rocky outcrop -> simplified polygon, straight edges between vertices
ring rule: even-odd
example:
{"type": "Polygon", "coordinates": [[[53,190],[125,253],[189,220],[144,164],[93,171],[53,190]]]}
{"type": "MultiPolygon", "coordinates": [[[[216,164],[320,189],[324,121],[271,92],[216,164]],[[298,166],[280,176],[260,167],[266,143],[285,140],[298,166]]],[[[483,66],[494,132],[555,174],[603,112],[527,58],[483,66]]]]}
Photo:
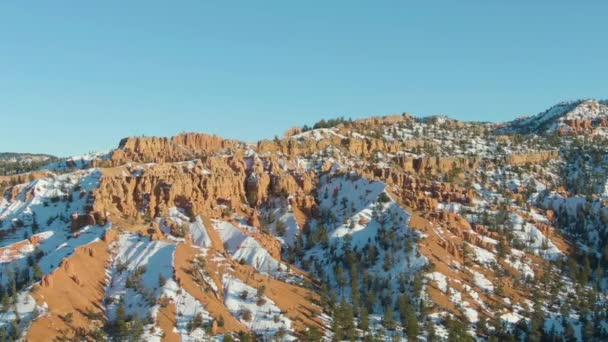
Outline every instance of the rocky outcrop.
{"type": "Polygon", "coordinates": [[[140,166],[125,166],[104,170],[99,187],[94,193],[93,214],[103,220],[110,216],[134,219],[140,219],[167,215],[171,207],[184,208],[187,212],[213,217],[220,217],[225,214],[236,212],[248,217],[256,204],[265,202],[272,195],[290,194],[293,205],[300,207],[304,210],[310,210],[314,203],[309,194],[312,190],[314,176],[309,174],[291,173],[283,169],[276,160],[269,160],[263,163],[258,161],[248,168],[243,158],[236,155],[232,157],[210,157],[190,163],[166,163],[149,166],[145,169],[137,169],[139,173],[133,172],[140,166]]]}
{"type": "Polygon", "coordinates": [[[290,137],[298,134],[302,132],[302,128],[295,126],[297,127],[293,127],[285,131],[284,136],[285,137],[290,137]]]}
{"type": "Polygon", "coordinates": [[[111,153],[110,160],[112,166],[120,165],[130,162],[153,162],[157,163],[181,161],[193,159],[204,156],[223,150],[237,147],[242,144],[237,141],[224,139],[218,136],[199,133],[185,133],[170,138],[162,137],[131,137],[122,139],[118,148],[111,153]]]}
{"type": "Polygon", "coordinates": [[[339,147],[351,154],[364,157],[371,157],[375,152],[390,153],[395,153],[403,149],[406,144],[402,142],[390,142],[383,139],[369,138],[359,138],[336,135],[328,135],[320,139],[290,137],[280,140],[265,140],[258,142],[256,149],[259,153],[281,153],[289,156],[304,155],[309,155],[324,150],[329,147],[339,147]]]}
{"type": "Polygon", "coordinates": [[[96,224],[96,222],[93,213],[85,214],[74,213],[71,217],[71,231],[74,232],[78,231],[84,227],[87,226],[96,224]]]}
{"type": "Polygon", "coordinates": [[[392,160],[405,171],[408,172],[428,174],[436,174],[447,173],[455,169],[470,170],[477,168],[480,162],[480,158],[450,157],[445,158],[439,157],[411,157],[402,155],[398,155],[392,160]]]}
{"type": "Polygon", "coordinates": [[[309,155],[325,149],[330,146],[340,146],[342,143],[342,138],[336,135],[332,135],[321,139],[300,139],[292,137],[284,139],[266,140],[258,141],[256,148],[257,153],[281,153],[289,156],[302,155],[309,155]]]}
{"type": "Polygon", "coordinates": [[[368,126],[373,125],[391,125],[396,123],[405,122],[413,120],[412,116],[406,113],[400,115],[394,115],[380,116],[363,119],[361,119],[354,121],[354,125],[368,126]]]}
{"type": "Polygon", "coordinates": [[[549,150],[551,151],[546,151],[530,153],[518,154],[513,154],[506,158],[506,163],[512,165],[518,165],[532,163],[538,163],[548,161],[556,158],[559,156],[558,151],[549,150]]]}
{"type": "Polygon", "coordinates": [[[243,161],[228,159],[214,159],[204,164],[200,161],[196,162],[193,168],[178,164],[161,164],[152,166],[140,175],[134,177],[127,168],[126,172],[105,172],[100,181],[100,186],[95,192],[96,200],[92,209],[97,213],[115,215],[131,218],[151,217],[167,215],[170,207],[191,208],[194,212],[207,214],[211,216],[219,216],[224,208],[240,209],[241,203],[245,203],[245,193],[244,188],[245,174],[243,161]]]}
{"type": "Polygon", "coordinates": [[[395,192],[396,196],[400,197],[404,204],[414,209],[427,210],[436,210],[439,203],[457,203],[468,204],[475,196],[473,189],[466,189],[451,183],[436,182],[423,178],[419,177],[415,174],[390,170],[379,176],[374,169],[370,170],[363,170],[362,175],[369,178],[375,177],[390,185],[395,192]]]}

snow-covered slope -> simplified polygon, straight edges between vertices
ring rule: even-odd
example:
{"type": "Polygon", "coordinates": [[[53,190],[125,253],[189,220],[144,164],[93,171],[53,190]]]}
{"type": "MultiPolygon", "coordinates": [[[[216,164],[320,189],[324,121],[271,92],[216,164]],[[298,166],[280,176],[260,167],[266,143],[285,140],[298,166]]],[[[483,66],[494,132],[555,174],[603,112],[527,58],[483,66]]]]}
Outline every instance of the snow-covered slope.
{"type": "Polygon", "coordinates": [[[565,133],[571,132],[573,128],[568,125],[568,121],[572,122],[577,120],[584,121],[591,121],[608,118],[608,107],[604,101],[590,100],[579,100],[575,101],[560,103],[543,112],[533,116],[520,119],[510,122],[500,131],[504,133],[550,133],[561,130],[565,133]]]}

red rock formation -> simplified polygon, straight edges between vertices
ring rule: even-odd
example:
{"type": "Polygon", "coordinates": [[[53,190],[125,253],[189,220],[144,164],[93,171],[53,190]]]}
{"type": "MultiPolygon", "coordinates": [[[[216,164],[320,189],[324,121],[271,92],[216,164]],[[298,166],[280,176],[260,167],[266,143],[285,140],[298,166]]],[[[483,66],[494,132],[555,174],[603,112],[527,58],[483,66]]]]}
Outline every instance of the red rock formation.
{"type": "Polygon", "coordinates": [[[159,137],[131,137],[121,140],[118,148],[112,152],[110,159],[112,165],[121,165],[128,162],[169,162],[182,161],[196,158],[227,149],[233,148],[239,146],[239,142],[232,140],[227,140],[214,135],[210,135],[199,133],[184,133],[171,138],[159,137]]]}
{"type": "Polygon", "coordinates": [[[313,175],[293,174],[284,170],[276,161],[270,160],[265,164],[255,162],[250,171],[255,177],[247,177],[247,166],[243,158],[231,157],[207,157],[204,162],[198,159],[191,167],[185,167],[180,163],[166,163],[149,166],[137,177],[131,175],[131,170],[126,166],[113,169],[104,169],[99,188],[92,194],[96,199],[93,205],[93,214],[101,220],[105,219],[108,214],[125,218],[139,219],[146,215],[150,217],[166,216],[170,207],[177,207],[188,209],[194,213],[214,217],[221,217],[228,209],[249,216],[252,210],[247,203],[253,205],[266,201],[271,195],[292,194],[292,205],[298,206],[301,210],[310,212],[314,206],[314,200],[307,194],[313,189],[313,175]],[[249,203],[247,199],[255,199],[254,203],[249,203]]]}
{"type": "Polygon", "coordinates": [[[86,226],[93,225],[96,223],[93,213],[85,214],[74,213],[71,217],[71,231],[74,232],[78,231],[84,227],[86,226]]]}
{"type": "Polygon", "coordinates": [[[513,154],[508,157],[506,161],[507,164],[516,165],[531,163],[537,163],[551,160],[558,157],[558,151],[547,151],[531,153],[519,154],[513,154]]]}

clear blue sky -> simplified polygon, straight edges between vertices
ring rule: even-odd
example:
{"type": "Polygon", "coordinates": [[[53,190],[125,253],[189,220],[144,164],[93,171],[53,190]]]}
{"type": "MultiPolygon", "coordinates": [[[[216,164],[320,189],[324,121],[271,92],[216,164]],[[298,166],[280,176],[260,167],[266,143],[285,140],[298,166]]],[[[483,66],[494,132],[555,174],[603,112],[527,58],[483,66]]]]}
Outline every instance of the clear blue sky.
{"type": "Polygon", "coordinates": [[[170,135],[183,131],[202,131],[250,141],[280,135],[286,128],[336,116],[357,117],[406,112],[421,116],[442,113],[464,120],[505,120],[521,114],[535,114],[560,101],[586,97],[608,98],[608,22],[608,1],[452,1],[42,1],[35,4],[18,1],[0,1],[0,151],[41,152],[65,156],[116,147],[120,138],[129,135],[170,135]]]}

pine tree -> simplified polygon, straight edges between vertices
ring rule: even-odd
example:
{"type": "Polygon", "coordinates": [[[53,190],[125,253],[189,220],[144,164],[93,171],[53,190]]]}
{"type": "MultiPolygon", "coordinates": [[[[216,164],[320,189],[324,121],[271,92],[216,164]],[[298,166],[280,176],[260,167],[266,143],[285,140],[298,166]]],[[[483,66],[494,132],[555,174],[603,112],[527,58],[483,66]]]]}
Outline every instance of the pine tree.
{"type": "Polygon", "coordinates": [[[286,232],[286,227],[287,229],[285,222],[279,219],[276,224],[275,229],[278,236],[284,236],[286,232]]]}
{"type": "Polygon", "coordinates": [[[583,337],[585,341],[589,341],[593,339],[592,338],[596,329],[595,328],[592,321],[588,319],[586,319],[583,325],[582,334],[583,332],[583,337]]]}
{"type": "Polygon", "coordinates": [[[21,328],[17,322],[18,321],[12,321],[10,324],[10,334],[8,340],[11,341],[15,341],[19,339],[22,333],[21,328]]]}
{"type": "Polygon", "coordinates": [[[308,342],[318,342],[322,341],[322,335],[319,330],[316,326],[309,326],[307,331],[306,331],[304,336],[304,340],[308,342]]]}
{"type": "Polygon", "coordinates": [[[139,316],[139,315],[135,314],[135,316],[133,319],[132,327],[131,328],[130,335],[132,339],[132,341],[139,341],[141,336],[144,332],[144,325],[142,321],[139,316]]]}
{"type": "Polygon", "coordinates": [[[351,265],[350,271],[351,283],[351,292],[352,302],[354,307],[357,308],[360,306],[360,295],[358,278],[358,274],[356,264],[353,262],[351,265]]]}
{"type": "Polygon", "coordinates": [[[116,310],[115,331],[116,336],[120,338],[124,338],[128,333],[128,329],[126,323],[126,316],[125,311],[124,304],[121,299],[116,310]]]}
{"type": "Polygon", "coordinates": [[[408,340],[413,340],[413,341],[417,340],[417,338],[419,334],[419,329],[418,322],[415,311],[413,305],[409,304],[407,307],[406,312],[406,323],[405,327],[408,340]]]}
{"type": "Polygon", "coordinates": [[[203,319],[201,314],[199,311],[192,320],[188,324],[188,330],[191,331],[192,331],[200,327],[202,327],[203,323],[203,319]]]}
{"type": "Polygon", "coordinates": [[[36,282],[41,280],[43,275],[42,271],[38,263],[35,263],[33,267],[33,273],[34,281],[36,281],[36,282]]]}
{"type": "Polygon", "coordinates": [[[7,312],[10,307],[11,302],[11,298],[9,296],[8,292],[4,292],[2,297],[1,304],[1,308],[0,308],[2,312],[7,312]]]}
{"type": "Polygon", "coordinates": [[[507,255],[509,247],[505,241],[505,239],[504,238],[500,238],[496,246],[497,254],[497,255],[500,259],[504,259],[507,255]]]}
{"type": "Polygon", "coordinates": [[[486,320],[482,318],[482,319],[479,320],[476,325],[476,334],[479,336],[483,336],[487,335],[487,327],[486,320]]]}
{"type": "Polygon", "coordinates": [[[461,321],[452,319],[450,317],[446,317],[445,325],[448,331],[448,342],[472,342],[475,340],[469,335],[468,335],[466,327],[461,321]]]}
{"type": "Polygon", "coordinates": [[[334,311],[332,329],[334,333],[333,339],[336,341],[341,341],[345,339],[352,339],[355,330],[354,319],[354,313],[351,305],[344,300],[338,305],[334,311]]]}
{"type": "Polygon", "coordinates": [[[166,279],[162,273],[159,273],[159,277],[158,282],[159,287],[163,287],[166,283],[166,279]]]}
{"type": "Polygon", "coordinates": [[[395,328],[395,323],[393,317],[393,310],[391,305],[390,304],[385,307],[383,320],[383,324],[387,329],[392,330],[395,328]]]}
{"type": "Polygon", "coordinates": [[[367,332],[369,328],[369,317],[367,308],[364,305],[361,310],[359,324],[359,329],[360,329],[365,332],[367,332]]]}
{"type": "Polygon", "coordinates": [[[530,320],[530,330],[528,336],[528,340],[532,342],[537,342],[541,341],[543,331],[544,319],[544,315],[540,301],[538,296],[534,296],[535,301],[534,304],[534,311],[530,320]]]}
{"type": "Polygon", "coordinates": [[[17,298],[17,285],[15,277],[13,275],[12,279],[11,294],[10,296],[13,304],[16,302],[17,298]]]}

